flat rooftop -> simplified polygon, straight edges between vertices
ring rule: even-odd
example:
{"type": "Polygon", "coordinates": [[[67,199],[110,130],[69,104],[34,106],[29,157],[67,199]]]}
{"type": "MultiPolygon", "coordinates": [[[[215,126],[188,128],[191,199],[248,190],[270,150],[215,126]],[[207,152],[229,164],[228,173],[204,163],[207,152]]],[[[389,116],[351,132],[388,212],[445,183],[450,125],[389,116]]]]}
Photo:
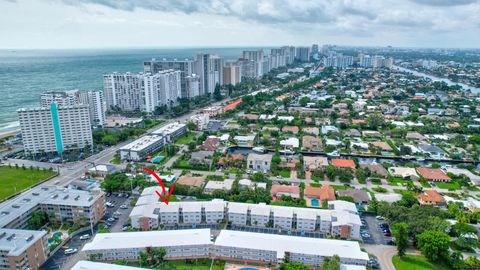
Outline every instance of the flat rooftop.
{"type": "Polygon", "coordinates": [[[366,252],[361,251],[359,243],[354,241],[335,240],[315,238],[301,237],[282,235],[257,233],[238,231],[222,230],[216,239],[215,244],[217,246],[233,247],[249,249],[265,250],[276,251],[279,259],[284,258],[286,252],[330,257],[338,254],[342,258],[361,260],[367,261],[369,258],[366,252]]]}
{"type": "Polygon", "coordinates": [[[120,150],[135,151],[141,151],[154,144],[162,140],[164,140],[164,137],[159,135],[146,135],[120,148],[120,150]]]}
{"type": "Polygon", "coordinates": [[[87,191],[68,189],[55,186],[37,186],[24,193],[12,199],[5,202],[0,205],[0,227],[4,227],[20,216],[41,204],[62,205],[85,207],[91,206],[102,194],[101,192],[98,193],[94,193],[87,191]]]}
{"type": "Polygon", "coordinates": [[[18,256],[24,252],[28,248],[37,241],[47,234],[47,231],[22,230],[14,229],[0,229],[0,250],[8,252],[8,256],[18,256]]]}
{"type": "Polygon", "coordinates": [[[187,126],[184,124],[177,122],[173,122],[175,123],[170,123],[164,126],[163,126],[156,130],[152,132],[152,134],[159,135],[168,135],[173,133],[187,126]]]}
{"type": "Polygon", "coordinates": [[[113,270],[140,270],[144,268],[133,267],[120,265],[104,263],[88,261],[83,260],[76,263],[71,270],[106,270],[104,269],[113,270]]]}
{"type": "Polygon", "coordinates": [[[158,231],[134,232],[109,233],[97,234],[91,242],[85,244],[83,251],[107,250],[112,249],[126,249],[135,248],[156,247],[175,246],[208,245],[213,243],[210,240],[210,229],[192,229],[190,230],[180,230],[158,231]]]}

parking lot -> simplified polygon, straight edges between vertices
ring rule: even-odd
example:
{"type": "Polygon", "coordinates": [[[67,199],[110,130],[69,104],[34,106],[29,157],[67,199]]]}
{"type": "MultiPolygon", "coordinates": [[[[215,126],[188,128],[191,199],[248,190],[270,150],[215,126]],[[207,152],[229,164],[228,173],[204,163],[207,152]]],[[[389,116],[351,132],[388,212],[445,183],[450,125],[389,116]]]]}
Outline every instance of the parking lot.
{"type": "Polygon", "coordinates": [[[392,238],[390,229],[388,225],[385,220],[381,219],[381,220],[374,216],[361,216],[362,223],[361,230],[361,235],[364,243],[367,244],[391,245],[395,245],[392,238]]]}
{"type": "MultiPolygon", "coordinates": [[[[70,265],[75,264],[74,260],[79,261],[77,260],[83,259],[84,255],[81,251],[84,244],[91,240],[91,238],[87,240],[81,240],[80,237],[85,234],[91,234],[91,230],[88,230],[83,233],[77,235],[72,238],[54,254],[50,257],[42,267],[42,269],[63,269],[70,265]],[[70,248],[76,248],[77,252],[73,254],[65,254],[65,250],[70,248]]],[[[106,213],[103,220],[107,220],[108,218],[113,217],[115,212],[121,213],[117,216],[118,218],[113,221],[110,230],[113,232],[117,232],[122,231],[123,224],[127,223],[132,208],[129,204],[131,197],[118,197],[116,193],[111,195],[112,196],[106,197],[106,201],[112,202],[115,206],[113,207],[107,207],[106,213]],[[127,209],[119,209],[124,203],[127,207],[127,209]]],[[[99,229],[96,225],[94,228],[94,234],[99,229]]]]}

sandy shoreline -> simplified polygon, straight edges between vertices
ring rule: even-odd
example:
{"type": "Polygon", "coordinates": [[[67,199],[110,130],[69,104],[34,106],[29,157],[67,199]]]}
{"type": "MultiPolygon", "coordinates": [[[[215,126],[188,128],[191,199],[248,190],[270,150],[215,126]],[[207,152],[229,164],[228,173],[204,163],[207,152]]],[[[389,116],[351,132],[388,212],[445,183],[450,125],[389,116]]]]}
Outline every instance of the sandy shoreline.
{"type": "Polygon", "coordinates": [[[17,130],[8,131],[0,133],[0,139],[3,138],[13,136],[19,133],[20,133],[21,130],[19,129],[15,129],[17,130]]]}

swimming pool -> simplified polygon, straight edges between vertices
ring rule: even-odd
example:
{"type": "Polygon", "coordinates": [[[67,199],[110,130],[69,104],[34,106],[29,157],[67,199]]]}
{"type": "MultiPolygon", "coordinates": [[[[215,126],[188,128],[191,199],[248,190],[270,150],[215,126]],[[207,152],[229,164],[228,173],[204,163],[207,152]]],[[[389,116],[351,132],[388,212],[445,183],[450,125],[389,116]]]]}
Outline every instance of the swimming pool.
{"type": "Polygon", "coordinates": [[[241,268],[238,270],[258,270],[258,268],[252,268],[249,267],[245,268],[241,268]]]}
{"type": "Polygon", "coordinates": [[[319,201],[316,199],[312,199],[311,201],[311,205],[317,207],[319,206],[319,201]]]}

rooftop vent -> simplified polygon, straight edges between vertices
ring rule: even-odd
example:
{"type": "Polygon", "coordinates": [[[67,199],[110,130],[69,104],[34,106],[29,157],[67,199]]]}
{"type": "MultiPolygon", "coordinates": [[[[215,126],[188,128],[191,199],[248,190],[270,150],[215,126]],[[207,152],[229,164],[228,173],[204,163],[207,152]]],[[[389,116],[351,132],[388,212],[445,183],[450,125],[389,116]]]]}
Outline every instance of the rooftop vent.
{"type": "Polygon", "coordinates": [[[63,200],[65,200],[69,198],[69,195],[65,195],[63,198],[63,200]]]}
{"type": "Polygon", "coordinates": [[[53,199],[54,199],[58,197],[58,194],[55,194],[50,197],[53,199]]]}
{"type": "Polygon", "coordinates": [[[32,195],[35,196],[39,196],[39,193],[35,192],[33,192],[32,195]]]}
{"type": "Polygon", "coordinates": [[[6,240],[10,241],[15,237],[15,233],[12,234],[6,238],[8,239],[6,240]]]}
{"type": "Polygon", "coordinates": [[[32,235],[31,235],[27,238],[26,239],[27,243],[28,242],[32,240],[33,240],[34,236],[32,235]]]}
{"type": "Polygon", "coordinates": [[[93,200],[93,196],[90,196],[88,199],[88,201],[92,201],[93,200]]]}
{"type": "Polygon", "coordinates": [[[2,232],[0,235],[0,239],[1,239],[6,236],[6,232],[2,232]]]}
{"type": "Polygon", "coordinates": [[[7,211],[2,211],[1,214],[2,216],[7,215],[10,213],[7,211]]]}
{"type": "Polygon", "coordinates": [[[11,208],[16,208],[16,209],[20,208],[20,206],[15,204],[11,206],[13,207],[11,208]]]}
{"type": "Polygon", "coordinates": [[[74,199],[76,202],[80,197],[80,195],[77,195],[74,199]]]}

